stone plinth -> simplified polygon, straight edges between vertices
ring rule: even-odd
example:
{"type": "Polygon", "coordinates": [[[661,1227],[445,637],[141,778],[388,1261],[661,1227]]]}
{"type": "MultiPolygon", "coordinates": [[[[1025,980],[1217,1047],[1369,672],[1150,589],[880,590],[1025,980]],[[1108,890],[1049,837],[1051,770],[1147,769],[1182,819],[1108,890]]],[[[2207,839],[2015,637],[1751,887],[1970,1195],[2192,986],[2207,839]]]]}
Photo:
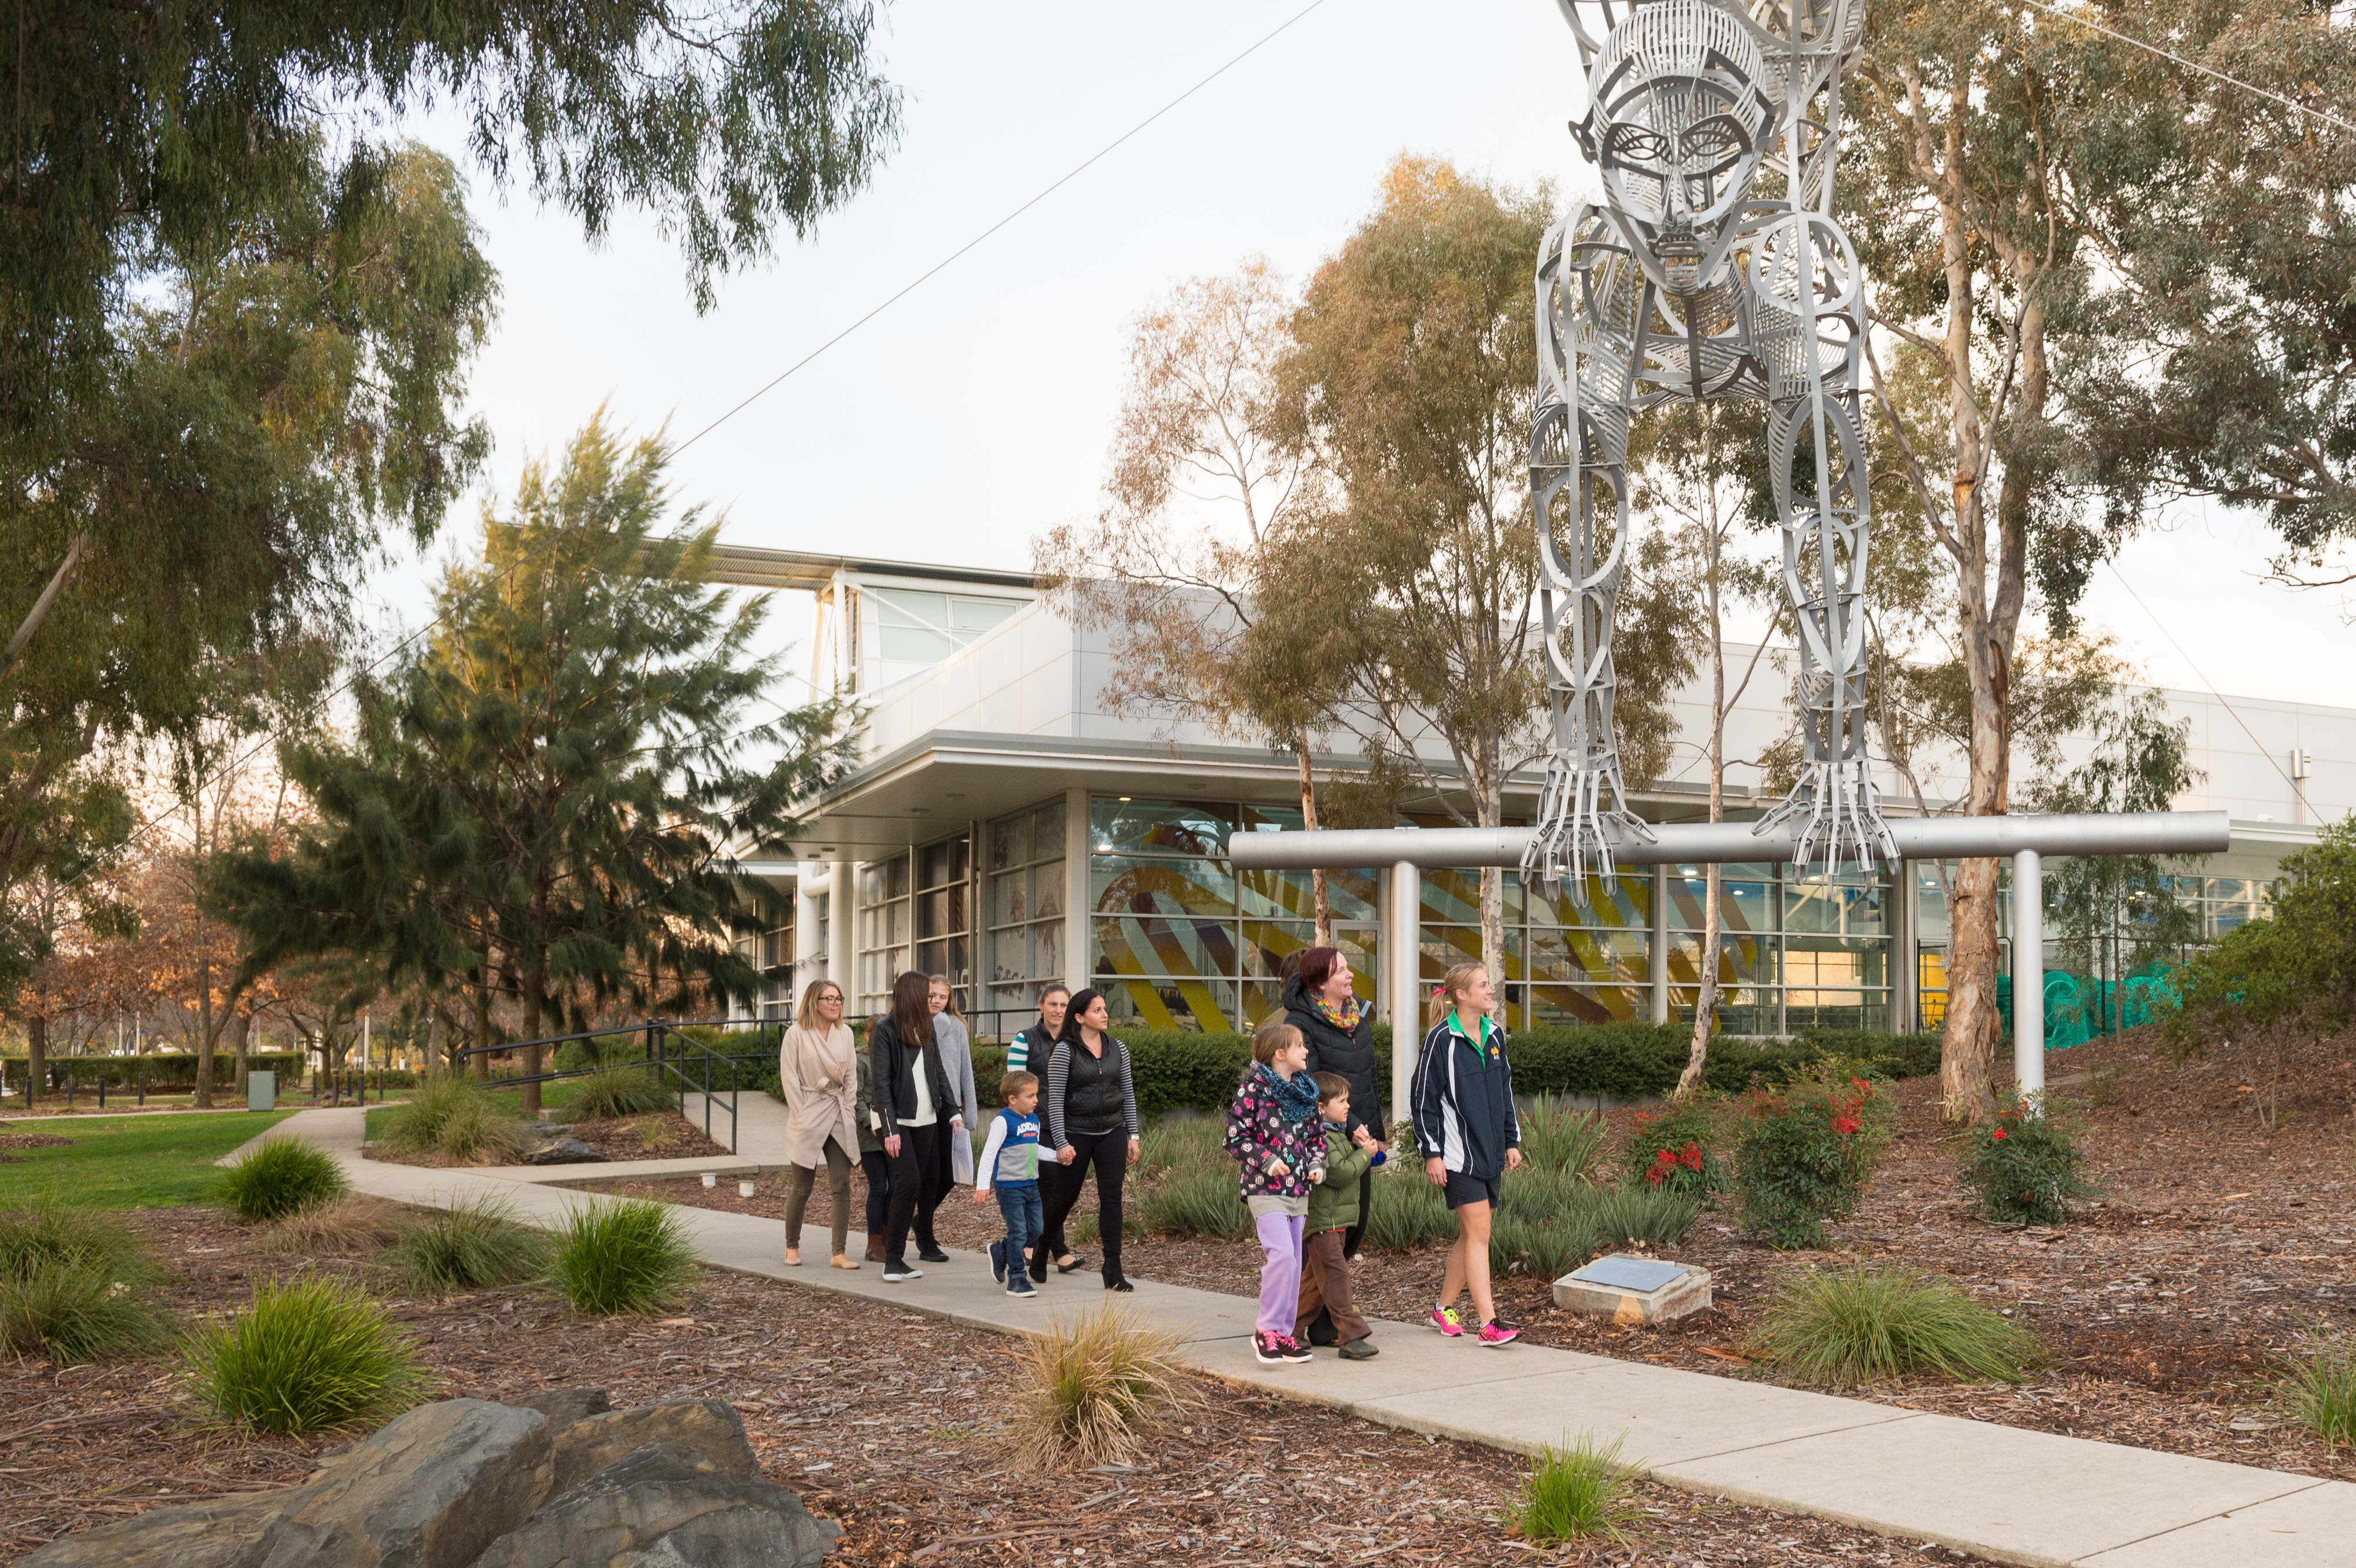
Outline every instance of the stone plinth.
{"type": "Polygon", "coordinates": [[[1554,1282],[1553,1292],[1557,1306],[1625,1326],[1668,1322],[1709,1307],[1713,1299],[1710,1272],[1692,1264],[1607,1253],[1554,1282]]]}

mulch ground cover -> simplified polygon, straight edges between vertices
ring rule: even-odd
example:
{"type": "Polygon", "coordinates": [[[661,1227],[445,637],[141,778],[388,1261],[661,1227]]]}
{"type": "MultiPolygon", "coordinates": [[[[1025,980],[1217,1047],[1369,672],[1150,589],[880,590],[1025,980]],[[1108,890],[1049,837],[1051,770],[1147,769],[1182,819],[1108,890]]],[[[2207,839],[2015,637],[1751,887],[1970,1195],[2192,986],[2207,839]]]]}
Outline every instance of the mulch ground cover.
{"type": "MultiPolygon", "coordinates": [[[[1894,1085],[1901,1126],[1855,1218],[1832,1227],[1836,1251],[1778,1253],[1743,1238],[1730,1200],[1707,1211],[1685,1243],[1660,1254],[1712,1270],[1714,1307],[1664,1328],[1618,1328],[1556,1308],[1547,1281],[1518,1277],[1499,1282],[1499,1311],[1532,1341],[1719,1375],[1786,1381],[1747,1352],[1765,1301],[1792,1272],[1850,1263],[1907,1267],[1950,1280],[2033,1328],[2056,1356],[2052,1367],[2024,1384],[1960,1384],[1922,1377],[1856,1392],[1899,1406],[2354,1481],[2356,1449],[2329,1449],[2270,1399],[2282,1353],[2311,1327],[2356,1327],[2356,1035],[2318,1044],[2223,1044],[2177,1064],[2145,1029],[2052,1053],[2051,1085],[2083,1121],[2091,1176],[2104,1195],[2062,1228],[2007,1229],[1979,1220],[1955,1177],[1955,1148],[1939,1114],[1934,1077],[1894,1085]]],[[[1134,1235],[1125,1243],[1124,1269],[1135,1277],[1256,1296],[1258,1253],[1251,1243],[1134,1235]]],[[[1355,1277],[1358,1302],[1368,1316],[1419,1323],[1436,1296],[1442,1248],[1418,1254],[1368,1253],[1355,1277]]],[[[783,1181],[765,1176],[754,1200],[679,1181],[626,1184],[636,1195],[782,1217],[783,1181]]],[[[978,1248],[1004,1234],[993,1204],[976,1209],[961,1189],[941,1207],[937,1234],[948,1245],[978,1248]]],[[[804,1222],[823,1246],[827,1198],[821,1187],[804,1222]]],[[[853,1228],[862,1225],[864,1186],[852,1176],[853,1228]]],[[[1612,1113],[1615,1152],[1634,1112],[1612,1113]]],[[[1093,1265],[1073,1282],[1095,1291],[1093,1265]]]]}
{"type": "MultiPolygon", "coordinates": [[[[203,1209],[131,1213],[177,1274],[169,1295],[183,1314],[222,1311],[244,1302],[254,1279],[301,1269],[354,1274],[386,1297],[441,1379],[440,1397],[509,1398],[552,1387],[602,1386],[618,1407],[671,1397],[726,1397],[742,1412],[766,1473],[844,1529],[835,1561],[865,1568],[956,1568],[981,1564],[1153,1563],[1156,1568],[1223,1568],[1268,1563],[1832,1564],[1955,1563],[1957,1556],[1829,1523],[1646,1486],[1638,1489],[1644,1515],[1633,1541],[1541,1551],[1512,1539],[1499,1520],[1523,1470],[1518,1458],[1472,1445],[1435,1441],[1210,1383],[1205,1403],[1133,1468],[1044,1475],[1014,1458],[1005,1430],[1019,1340],[753,1277],[712,1272],[662,1317],[597,1319],[573,1314],[530,1289],[480,1292],[437,1300],[402,1299],[388,1275],[361,1260],[260,1253],[255,1232],[203,1209]]],[[[158,1506],[301,1481],[317,1455],[351,1440],[349,1432],[288,1439],[207,1427],[186,1403],[177,1364],[161,1357],[59,1371],[39,1360],[0,1363],[0,1558],[10,1562],[57,1536],[158,1506]]]]}

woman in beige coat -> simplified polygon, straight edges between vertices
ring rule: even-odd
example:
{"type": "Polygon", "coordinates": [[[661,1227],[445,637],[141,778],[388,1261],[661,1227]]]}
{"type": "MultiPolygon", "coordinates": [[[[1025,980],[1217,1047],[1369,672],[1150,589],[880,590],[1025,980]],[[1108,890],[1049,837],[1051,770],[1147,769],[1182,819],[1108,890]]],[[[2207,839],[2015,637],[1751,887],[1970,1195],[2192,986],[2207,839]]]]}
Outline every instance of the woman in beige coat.
{"type": "Polygon", "coordinates": [[[787,1157],[792,1165],[786,1223],[785,1264],[798,1267],[801,1226],[820,1159],[827,1165],[832,1201],[830,1266],[855,1270],[861,1265],[846,1256],[849,1202],[849,1172],[860,1147],[855,1116],[856,1063],[852,1032],[842,1021],[844,994],[833,981],[819,980],[807,987],[793,1026],[785,1031],[780,1049],[780,1083],[788,1108],[787,1157]]]}

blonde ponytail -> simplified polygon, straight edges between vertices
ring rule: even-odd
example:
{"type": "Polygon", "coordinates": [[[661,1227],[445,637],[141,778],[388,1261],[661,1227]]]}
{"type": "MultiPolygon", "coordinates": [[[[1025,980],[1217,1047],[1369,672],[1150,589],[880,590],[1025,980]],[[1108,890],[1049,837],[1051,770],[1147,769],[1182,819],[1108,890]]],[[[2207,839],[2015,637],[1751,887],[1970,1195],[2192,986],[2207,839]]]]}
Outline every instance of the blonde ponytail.
{"type": "Polygon", "coordinates": [[[1459,997],[1473,976],[1483,972],[1483,965],[1468,962],[1455,965],[1449,968],[1432,995],[1428,1012],[1427,1030],[1435,1027],[1457,1008],[1459,997]]]}

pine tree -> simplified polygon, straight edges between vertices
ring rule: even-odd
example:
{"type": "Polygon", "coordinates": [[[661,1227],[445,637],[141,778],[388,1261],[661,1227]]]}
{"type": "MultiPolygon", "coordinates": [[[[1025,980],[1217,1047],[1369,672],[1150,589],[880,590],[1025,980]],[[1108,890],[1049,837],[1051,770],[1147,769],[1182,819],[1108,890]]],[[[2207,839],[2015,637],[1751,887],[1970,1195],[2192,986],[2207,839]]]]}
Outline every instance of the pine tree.
{"type": "MultiPolygon", "coordinates": [[[[738,857],[777,855],[800,828],[794,806],[847,769],[855,738],[841,706],[826,701],[755,721],[781,670],[779,655],[754,655],[766,599],[732,603],[709,580],[716,525],[691,509],[665,535],[667,449],[658,437],[626,449],[599,416],[574,439],[560,467],[529,466],[507,516],[487,517],[481,563],[451,570],[439,593],[442,630],[363,703],[363,723],[348,746],[321,737],[287,750],[288,772],[312,795],[321,823],[285,858],[250,858],[226,869],[216,901],[253,940],[249,974],[291,957],[341,950],[358,961],[367,987],[497,985],[518,1002],[524,1033],[588,1022],[610,1005],[670,1011],[706,997],[752,997],[760,980],[734,939],[776,923],[782,897],[740,868],[738,857]]],[[[538,1085],[524,1085],[524,1109],[538,1112],[538,1085]]],[[[541,1050],[527,1049],[526,1074],[541,1071],[541,1050]]]]}

